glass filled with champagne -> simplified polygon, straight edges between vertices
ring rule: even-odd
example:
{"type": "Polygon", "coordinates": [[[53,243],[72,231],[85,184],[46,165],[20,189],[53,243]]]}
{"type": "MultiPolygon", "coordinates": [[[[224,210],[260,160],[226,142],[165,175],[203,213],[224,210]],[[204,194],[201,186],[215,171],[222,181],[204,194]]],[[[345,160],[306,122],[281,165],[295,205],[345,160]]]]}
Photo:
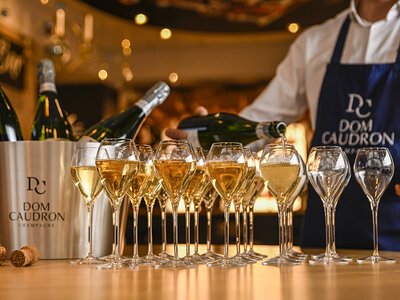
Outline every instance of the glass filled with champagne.
{"type": "Polygon", "coordinates": [[[132,139],[117,139],[111,138],[102,140],[99,147],[96,157],[96,165],[104,190],[109,198],[113,211],[115,258],[107,264],[99,266],[100,269],[112,269],[137,268],[137,265],[132,265],[121,258],[119,250],[119,235],[120,209],[123,199],[129,189],[132,181],[138,171],[139,162],[137,149],[132,139]]]}
{"type": "Polygon", "coordinates": [[[370,203],[373,220],[373,236],[374,250],[372,255],[365,258],[358,259],[357,263],[395,263],[395,259],[386,258],[379,255],[378,248],[378,208],[381,197],[392,179],[394,172],[394,162],[389,150],[386,147],[372,148],[362,148],[358,150],[353,167],[355,176],[367,197],[370,203]]]}
{"type": "Polygon", "coordinates": [[[215,189],[221,197],[224,205],[224,258],[206,264],[209,266],[220,266],[225,267],[242,265],[244,264],[239,264],[234,260],[229,258],[228,254],[229,240],[229,208],[235,194],[239,188],[246,172],[245,158],[242,144],[233,142],[219,142],[213,144],[211,147],[207,157],[207,172],[215,189]]]}
{"type": "Polygon", "coordinates": [[[98,175],[95,163],[96,155],[100,144],[91,143],[90,143],[76,147],[71,161],[71,174],[75,185],[78,189],[85,200],[88,212],[88,253],[86,257],[73,262],[71,263],[85,264],[104,263],[104,260],[101,260],[94,257],[92,253],[93,220],[93,208],[97,197],[102,190],[102,187],[100,179],[98,175]]]}
{"type": "Polygon", "coordinates": [[[268,189],[275,199],[277,204],[279,224],[279,256],[265,260],[262,265],[270,265],[299,264],[300,262],[287,259],[284,252],[284,223],[286,208],[293,190],[295,190],[299,184],[301,176],[306,172],[301,162],[301,158],[295,149],[293,145],[273,144],[265,146],[260,161],[260,171],[263,178],[268,189]]]}
{"type": "Polygon", "coordinates": [[[188,141],[172,140],[167,140],[160,143],[157,149],[154,162],[156,173],[161,180],[162,186],[168,195],[169,196],[173,212],[173,228],[174,250],[174,258],[170,261],[156,265],[156,268],[175,268],[196,267],[196,265],[179,259],[178,252],[178,208],[179,202],[189,183],[196,169],[196,158],[192,146],[188,141]]]}
{"type": "Polygon", "coordinates": [[[326,243],[326,247],[325,254],[320,257],[314,257],[314,259],[308,262],[312,264],[345,264],[349,263],[349,260],[338,257],[335,254],[332,250],[332,240],[333,236],[332,231],[334,222],[333,218],[336,204],[344,188],[347,184],[349,179],[349,164],[346,156],[343,150],[337,146],[318,146],[311,149],[307,163],[307,171],[308,177],[313,187],[321,198],[324,207],[325,219],[326,243]]]}

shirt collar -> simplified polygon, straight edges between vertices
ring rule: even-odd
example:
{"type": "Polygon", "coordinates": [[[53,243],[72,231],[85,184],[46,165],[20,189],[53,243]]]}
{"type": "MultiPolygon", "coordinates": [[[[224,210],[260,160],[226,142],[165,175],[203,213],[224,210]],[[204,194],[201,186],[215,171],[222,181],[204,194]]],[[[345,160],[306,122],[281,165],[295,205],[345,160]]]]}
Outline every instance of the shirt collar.
{"type": "MultiPolygon", "coordinates": [[[[354,20],[360,25],[363,27],[369,27],[373,24],[372,23],[365,20],[359,15],[356,9],[356,7],[355,0],[351,0],[350,6],[352,18],[354,20]]],[[[399,16],[400,6],[400,0],[393,5],[389,11],[386,16],[386,21],[388,21],[394,18],[399,16]]]]}

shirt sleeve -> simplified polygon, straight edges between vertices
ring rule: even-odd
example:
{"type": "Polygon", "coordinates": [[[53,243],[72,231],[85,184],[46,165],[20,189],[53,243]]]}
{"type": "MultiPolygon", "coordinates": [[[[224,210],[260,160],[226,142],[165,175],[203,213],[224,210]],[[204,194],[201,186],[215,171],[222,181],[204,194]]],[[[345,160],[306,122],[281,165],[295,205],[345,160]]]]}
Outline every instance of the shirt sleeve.
{"type": "Polygon", "coordinates": [[[258,122],[280,120],[289,123],[298,120],[307,108],[307,101],[305,89],[305,73],[306,57],[305,53],[306,47],[305,43],[306,39],[305,33],[302,33],[292,44],[287,55],[277,68],[277,73],[270,83],[256,99],[253,103],[240,112],[239,116],[258,122]]]}

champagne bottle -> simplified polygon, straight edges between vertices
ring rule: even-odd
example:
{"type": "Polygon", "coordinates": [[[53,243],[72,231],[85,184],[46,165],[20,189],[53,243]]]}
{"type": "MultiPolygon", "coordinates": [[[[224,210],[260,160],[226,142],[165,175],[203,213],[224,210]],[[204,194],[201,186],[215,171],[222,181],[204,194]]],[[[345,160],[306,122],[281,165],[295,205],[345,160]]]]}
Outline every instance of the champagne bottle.
{"type": "Polygon", "coordinates": [[[89,141],[88,137],[100,142],[103,138],[135,138],[139,130],[145,119],[154,108],[162,103],[169,94],[170,90],[169,86],[163,82],[158,82],[150,88],[143,97],[127,110],[98,123],[93,126],[86,131],[81,141],[89,141]]]}
{"type": "Polygon", "coordinates": [[[20,125],[16,114],[10,102],[1,86],[0,87],[0,141],[14,141],[23,140],[20,125]]]}
{"type": "Polygon", "coordinates": [[[280,121],[268,122],[263,122],[259,123],[248,120],[236,115],[228,113],[219,113],[206,116],[195,116],[189,117],[181,121],[178,128],[186,131],[188,135],[188,139],[196,146],[200,145],[205,149],[209,149],[214,142],[240,142],[245,145],[258,139],[273,138],[278,138],[284,135],[286,130],[286,124],[280,121]]]}
{"type": "Polygon", "coordinates": [[[39,91],[36,114],[33,122],[31,136],[32,140],[43,140],[51,138],[58,139],[74,140],[74,138],[71,125],[67,119],[67,115],[61,106],[58,97],[55,84],[55,73],[54,66],[51,60],[47,59],[42,59],[38,64],[39,91]]]}

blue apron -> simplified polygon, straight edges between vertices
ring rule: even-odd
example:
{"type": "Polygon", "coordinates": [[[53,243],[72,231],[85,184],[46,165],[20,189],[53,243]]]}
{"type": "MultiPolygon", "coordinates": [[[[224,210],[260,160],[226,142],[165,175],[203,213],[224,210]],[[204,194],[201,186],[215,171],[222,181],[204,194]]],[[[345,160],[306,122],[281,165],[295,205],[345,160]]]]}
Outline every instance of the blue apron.
{"type": "MultiPolygon", "coordinates": [[[[378,214],[379,249],[400,251],[400,197],[395,194],[394,185],[400,182],[400,48],[395,63],[375,64],[339,64],[342,54],[348,30],[351,21],[349,15],[341,28],[331,60],[328,64],[319,99],[316,129],[312,142],[312,146],[325,145],[339,145],[346,151],[351,165],[353,166],[357,149],[364,147],[376,147],[381,146],[388,147],[393,157],[395,164],[395,173],[380,202],[378,214]]],[[[373,248],[372,225],[372,215],[369,202],[355,178],[352,171],[352,178],[339,199],[336,212],[336,244],[338,248],[373,248]]],[[[310,185],[306,212],[305,212],[301,242],[302,247],[325,247],[325,225],[323,206],[319,196],[310,185]]]]}

